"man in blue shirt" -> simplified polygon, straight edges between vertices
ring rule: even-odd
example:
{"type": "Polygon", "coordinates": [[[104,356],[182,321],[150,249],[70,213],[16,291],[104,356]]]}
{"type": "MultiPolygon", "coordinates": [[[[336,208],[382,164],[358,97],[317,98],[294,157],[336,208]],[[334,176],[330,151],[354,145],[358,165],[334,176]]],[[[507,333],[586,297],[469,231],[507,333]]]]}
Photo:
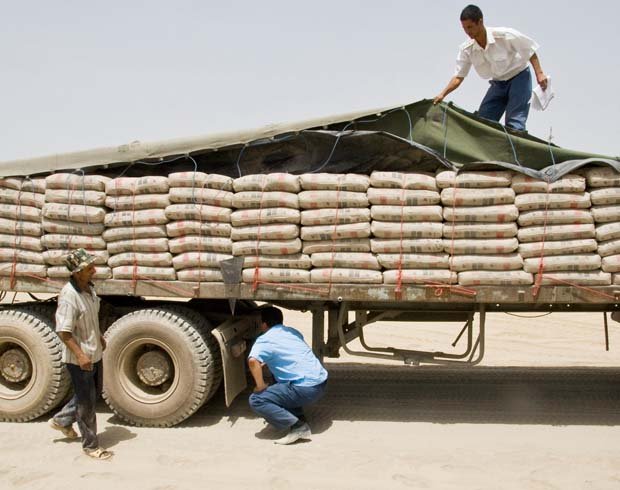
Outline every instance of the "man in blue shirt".
{"type": "Polygon", "coordinates": [[[261,312],[261,328],[262,334],[258,337],[249,354],[248,359],[249,368],[256,384],[254,391],[248,400],[252,410],[278,429],[288,429],[288,433],[282,438],[274,442],[278,444],[291,444],[300,439],[310,439],[311,432],[303,413],[303,406],[314,402],[322,397],[326,389],[328,374],[310,348],[305,342],[301,333],[296,329],[283,325],[283,312],[276,307],[266,307],[261,312]],[[276,384],[267,385],[264,380],[262,367],[266,365],[276,380],[276,384]]]}

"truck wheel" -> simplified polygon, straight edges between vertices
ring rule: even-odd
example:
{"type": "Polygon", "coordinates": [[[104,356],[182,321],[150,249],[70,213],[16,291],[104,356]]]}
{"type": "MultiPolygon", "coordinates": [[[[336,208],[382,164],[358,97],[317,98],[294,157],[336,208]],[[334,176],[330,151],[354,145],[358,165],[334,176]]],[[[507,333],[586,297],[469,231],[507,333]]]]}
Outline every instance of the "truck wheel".
{"type": "Polygon", "coordinates": [[[70,384],[70,378],[61,359],[62,353],[62,343],[54,331],[52,321],[44,315],[39,315],[37,310],[30,311],[28,307],[0,310],[0,421],[27,421],[37,418],[57,406],[66,397],[70,384]]]}
{"type": "Polygon", "coordinates": [[[106,333],[107,348],[104,354],[104,398],[112,410],[121,418],[135,425],[165,427],[176,425],[190,416],[215,392],[221,379],[221,370],[219,352],[210,334],[210,326],[202,316],[188,308],[167,305],[154,308],[134,311],[122,317],[112,324],[106,333]]]}

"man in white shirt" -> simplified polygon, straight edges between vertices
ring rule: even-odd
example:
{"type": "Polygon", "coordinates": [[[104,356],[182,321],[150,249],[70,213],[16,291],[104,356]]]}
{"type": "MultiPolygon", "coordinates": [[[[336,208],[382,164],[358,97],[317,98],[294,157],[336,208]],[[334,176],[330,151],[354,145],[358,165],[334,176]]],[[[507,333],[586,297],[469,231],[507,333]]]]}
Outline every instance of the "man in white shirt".
{"type": "Polygon", "coordinates": [[[64,259],[71,274],[70,281],[63,287],[59,295],[56,316],[56,330],[63,343],[62,359],[65,363],[71,377],[74,393],[73,397],[50,421],[51,427],[63,433],[67,438],[76,439],[77,434],[71,425],[77,422],[82,438],[83,451],[89,456],[96,459],[109,459],[113,453],[100,447],[98,442],[95,404],[101,393],[103,376],[102,361],[102,354],[105,347],[105,341],[100,331],[98,318],[100,301],[91,282],[95,269],[94,265],[95,257],[89,254],[83,248],[74,251],[64,259]]]}
{"type": "Polygon", "coordinates": [[[460,18],[463,29],[471,39],[460,46],[455,74],[443,91],[435,97],[433,104],[441,102],[447,95],[459,87],[469,72],[472,65],[481,77],[490,80],[490,86],[481,104],[478,112],[481,117],[498,122],[505,111],[505,125],[513,130],[524,131],[529,112],[532,87],[531,74],[527,63],[531,63],[538,83],[544,91],[547,87],[547,78],[542,69],[536,52],[539,46],[536,42],[514,29],[498,27],[484,27],[482,11],[476,5],[468,5],[462,12],[460,18]]]}

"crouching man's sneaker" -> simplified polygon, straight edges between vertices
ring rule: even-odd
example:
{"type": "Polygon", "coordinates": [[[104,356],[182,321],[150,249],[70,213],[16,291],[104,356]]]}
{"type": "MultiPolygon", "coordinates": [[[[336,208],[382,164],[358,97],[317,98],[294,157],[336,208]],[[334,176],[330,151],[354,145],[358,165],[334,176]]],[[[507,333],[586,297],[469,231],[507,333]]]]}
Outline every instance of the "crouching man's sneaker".
{"type": "Polygon", "coordinates": [[[297,427],[293,426],[285,436],[273,442],[276,444],[283,445],[287,445],[292,444],[297,441],[303,439],[310,439],[311,433],[310,426],[306,423],[302,423],[297,427]]]}

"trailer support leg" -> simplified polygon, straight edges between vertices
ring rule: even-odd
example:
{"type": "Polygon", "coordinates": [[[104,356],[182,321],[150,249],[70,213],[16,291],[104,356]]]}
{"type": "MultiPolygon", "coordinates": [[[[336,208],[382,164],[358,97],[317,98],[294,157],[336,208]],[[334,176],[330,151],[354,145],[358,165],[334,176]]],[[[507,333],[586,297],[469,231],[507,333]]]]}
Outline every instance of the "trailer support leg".
{"type": "Polygon", "coordinates": [[[325,349],[324,334],[324,309],[316,309],[312,311],[312,349],[317,358],[323,363],[325,349]]]}

